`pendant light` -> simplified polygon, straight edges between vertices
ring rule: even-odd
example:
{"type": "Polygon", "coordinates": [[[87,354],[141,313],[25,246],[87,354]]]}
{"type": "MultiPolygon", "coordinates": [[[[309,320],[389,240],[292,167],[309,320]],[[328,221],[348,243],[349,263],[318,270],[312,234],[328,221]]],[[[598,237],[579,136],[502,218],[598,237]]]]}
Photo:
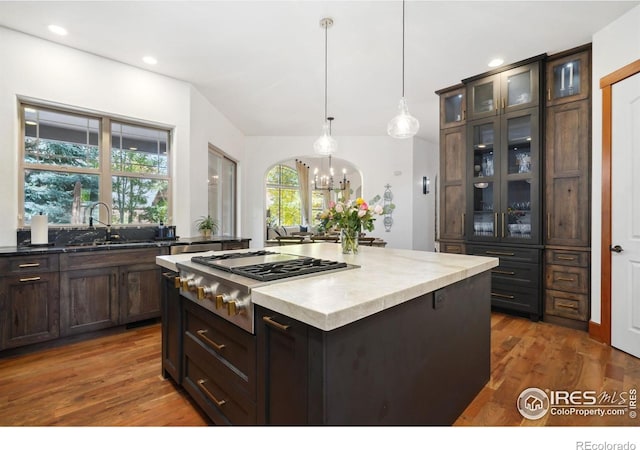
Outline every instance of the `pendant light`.
{"type": "Polygon", "coordinates": [[[405,1],[403,0],[402,5],[402,96],[399,103],[399,114],[390,120],[387,126],[387,132],[392,137],[402,139],[412,137],[418,132],[419,126],[418,120],[409,113],[405,95],[405,17],[405,1]]]}
{"type": "Polygon", "coordinates": [[[324,156],[329,156],[337,151],[337,142],[331,135],[330,119],[327,116],[327,76],[328,72],[327,65],[327,49],[328,45],[327,34],[327,29],[333,25],[333,19],[329,18],[324,18],[320,21],[320,25],[325,29],[325,78],[324,101],[324,121],[322,129],[322,134],[314,143],[313,147],[315,152],[324,156]]]}

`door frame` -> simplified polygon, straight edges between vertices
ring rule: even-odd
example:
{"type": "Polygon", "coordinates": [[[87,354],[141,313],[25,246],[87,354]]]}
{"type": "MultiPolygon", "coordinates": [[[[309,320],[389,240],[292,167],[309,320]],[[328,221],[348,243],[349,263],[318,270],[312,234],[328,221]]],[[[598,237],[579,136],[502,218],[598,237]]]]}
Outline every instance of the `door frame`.
{"type": "Polygon", "coordinates": [[[611,346],[611,267],[612,263],[610,247],[612,240],[612,203],[611,194],[612,172],[612,89],[613,85],[640,72],[640,59],[631,63],[605,76],[600,79],[600,86],[602,93],[602,186],[601,191],[602,195],[601,252],[601,315],[600,324],[589,321],[589,336],[611,346]]]}

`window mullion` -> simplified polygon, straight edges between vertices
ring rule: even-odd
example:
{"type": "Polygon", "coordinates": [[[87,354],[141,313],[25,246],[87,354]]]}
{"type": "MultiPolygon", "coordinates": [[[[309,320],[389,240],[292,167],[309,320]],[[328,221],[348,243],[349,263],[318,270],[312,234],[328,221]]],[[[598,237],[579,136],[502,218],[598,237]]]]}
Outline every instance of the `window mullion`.
{"type": "MultiPolygon", "coordinates": [[[[108,117],[104,117],[101,122],[101,139],[99,144],[100,148],[100,164],[101,168],[99,196],[99,200],[103,201],[110,206],[111,211],[113,210],[112,193],[111,155],[111,135],[111,121],[108,117]]],[[[112,221],[112,217],[107,217],[107,212],[102,208],[98,208],[100,220],[110,224],[112,221]]]]}

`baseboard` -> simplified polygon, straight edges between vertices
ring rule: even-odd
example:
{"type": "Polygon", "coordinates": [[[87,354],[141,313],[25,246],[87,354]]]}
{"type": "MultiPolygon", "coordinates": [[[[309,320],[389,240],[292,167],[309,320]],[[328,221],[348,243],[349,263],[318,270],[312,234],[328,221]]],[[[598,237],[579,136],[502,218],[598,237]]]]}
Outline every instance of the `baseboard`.
{"type": "Polygon", "coordinates": [[[589,321],[588,327],[588,331],[590,338],[605,343],[605,339],[603,339],[602,333],[602,329],[601,324],[593,322],[594,321],[589,321]]]}

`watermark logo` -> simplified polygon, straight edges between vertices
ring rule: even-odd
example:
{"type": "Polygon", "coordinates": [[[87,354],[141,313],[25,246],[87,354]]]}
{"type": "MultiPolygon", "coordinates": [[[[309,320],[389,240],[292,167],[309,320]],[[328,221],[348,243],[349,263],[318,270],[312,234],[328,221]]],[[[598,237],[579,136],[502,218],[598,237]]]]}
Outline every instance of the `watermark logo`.
{"type": "Polygon", "coordinates": [[[600,392],[589,390],[573,390],[575,391],[541,389],[537,388],[526,388],[519,396],[517,402],[517,409],[524,418],[532,420],[537,420],[548,414],[560,416],[574,415],[583,416],[627,416],[632,419],[637,418],[638,400],[636,387],[625,391],[600,392]]]}
{"type": "Polygon", "coordinates": [[[517,403],[517,407],[521,415],[527,419],[536,420],[541,418],[549,412],[550,403],[548,395],[543,390],[536,388],[527,388],[519,395],[517,403]]]}

